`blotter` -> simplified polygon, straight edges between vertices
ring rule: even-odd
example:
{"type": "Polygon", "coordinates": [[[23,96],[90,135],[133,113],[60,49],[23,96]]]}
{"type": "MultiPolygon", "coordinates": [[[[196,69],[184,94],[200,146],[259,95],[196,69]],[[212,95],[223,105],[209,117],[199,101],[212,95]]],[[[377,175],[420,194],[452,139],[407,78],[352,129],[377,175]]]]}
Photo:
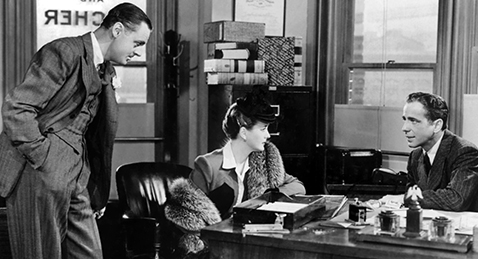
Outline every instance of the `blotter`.
{"type": "Polygon", "coordinates": [[[294,196],[288,196],[278,193],[267,193],[256,198],[248,200],[234,207],[233,212],[233,218],[234,224],[271,224],[275,222],[278,214],[285,214],[284,221],[284,228],[292,230],[305,224],[316,218],[320,218],[325,211],[325,199],[320,195],[294,196]]]}
{"type": "Polygon", "coordinates": [[[409,238],[404,236],[405,229],[401,228],[399,232],[394,236],[374,234],[374,226],[369,226],[358,232],[357,231],[356,239],[359,241],[381,243],[405,246],[417,247],[433,249],[453,251],[465,253],[469,250],[472,244],[472,237],[467,235],[455,234],[455,238],[451,241],[440,241],[430,240],[427,234],[425,233],[419,237],[415,238],[409,238]]]}

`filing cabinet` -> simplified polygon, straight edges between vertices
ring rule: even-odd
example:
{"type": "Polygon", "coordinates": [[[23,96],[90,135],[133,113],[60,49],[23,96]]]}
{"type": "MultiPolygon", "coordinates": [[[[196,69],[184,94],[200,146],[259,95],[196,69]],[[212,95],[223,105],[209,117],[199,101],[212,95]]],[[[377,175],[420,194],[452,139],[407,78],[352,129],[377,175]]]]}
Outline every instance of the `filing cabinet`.
{"type": "MultiPolygon", "coordinates": [[[[305,185],[307,193],[314,194],[321,192],[320,173],[316,170],[315,147],[316,143],[315,136],[315,108],[313,87],[307,86],[262,86],[268,91],[268,99],[276,111],[279,119],[268,127],[271,135],[270,141],[274,143],[280,151],[282,156],[286,172],[299,178],[305,185]]],[[[254,86],[244,85],[209,85],[208,140],[208,147],[209,151],[222,147],[227,140],[225,135],[222,130],[222,121],[227,110],[232,103],[239,97],[243,96],[251,90],[254,86]]]]}

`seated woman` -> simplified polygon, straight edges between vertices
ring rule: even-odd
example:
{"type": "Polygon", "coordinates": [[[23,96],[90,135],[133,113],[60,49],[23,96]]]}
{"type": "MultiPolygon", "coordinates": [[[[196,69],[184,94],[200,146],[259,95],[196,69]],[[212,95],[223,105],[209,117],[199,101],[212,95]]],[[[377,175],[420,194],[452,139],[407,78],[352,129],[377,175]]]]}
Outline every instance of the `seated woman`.
{"type": "Polygon", "coordinates": [[[234,206],[248,199],[254,198],[270,190],[275,190],[289,195],[300,194],[305,194],[305,189],[302,182],[285,172],[281,156],[278,149],[271,143],[267,141],[270,137],[268,130],[268,125],[276,120],[274,110],[265,98],[265,94],[258,87],[242,98],[238,98],[236,102],[230,106],[224,118],[222,128],[229,139],[223,148],[214,151],[197,157],[195,161],[195,168],[190,176],[190,180],[210,198],[220,212],[222,220],[230,217],[234,206]]]}

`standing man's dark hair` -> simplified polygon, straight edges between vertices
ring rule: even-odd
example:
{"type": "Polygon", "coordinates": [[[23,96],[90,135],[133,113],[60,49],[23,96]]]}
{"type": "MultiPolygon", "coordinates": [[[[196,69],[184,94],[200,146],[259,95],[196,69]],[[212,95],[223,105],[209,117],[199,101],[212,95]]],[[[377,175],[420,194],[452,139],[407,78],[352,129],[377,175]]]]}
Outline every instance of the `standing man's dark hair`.
{"type": "Polygon", "coordinates": [[[152,30],[151,21],[141,9],[132,4],[124,3],[113,8],[99,28],[82,36],[57,39],[45,45],[34,55],[23,81],[6,95],[2,110],[4,130],[0,135],[0,195],[6,198],[8,227],[12,254],[15,259],[33,258],[37,259],[84,258],[103,258],[102,249],[95,217],[101,215],[109,198],[111,180],[113,145],[117,127],[118,107],[115,97],[116,75],[112,62],[123,65],[139,54],[138,49],[146,45],[152,30]]]}
{"type": "Polygon", "coordinates": [[[115,24],[116,22],[120,22],[131,31],[136,31],[136,27],[143,22],[147,25],[150,30],[154,29],[153,28],[152,24],[148,16],[138,7],[133,4],[125,2],[116,6],[109,11],[107,15],[103,20],[101,24],[104,28],[109,28],[115,24]]]}

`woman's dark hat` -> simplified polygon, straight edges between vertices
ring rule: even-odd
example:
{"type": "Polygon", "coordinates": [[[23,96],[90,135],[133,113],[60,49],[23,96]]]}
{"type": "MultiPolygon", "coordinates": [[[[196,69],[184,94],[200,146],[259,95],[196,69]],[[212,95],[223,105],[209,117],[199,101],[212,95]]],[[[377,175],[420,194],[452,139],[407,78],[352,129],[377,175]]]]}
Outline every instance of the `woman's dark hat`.
{"type": "Polygon", "coordinates": [[[275,112],[266,98],[266,93],[264,89],[258,87],[254,87],[252,91],[246,94],[246,96],[237,99],[236,101],[238,109],[241,112],[246,116],[250,118],[254,118],[262,122],[270,124],[276,120],[275,112]]]}

